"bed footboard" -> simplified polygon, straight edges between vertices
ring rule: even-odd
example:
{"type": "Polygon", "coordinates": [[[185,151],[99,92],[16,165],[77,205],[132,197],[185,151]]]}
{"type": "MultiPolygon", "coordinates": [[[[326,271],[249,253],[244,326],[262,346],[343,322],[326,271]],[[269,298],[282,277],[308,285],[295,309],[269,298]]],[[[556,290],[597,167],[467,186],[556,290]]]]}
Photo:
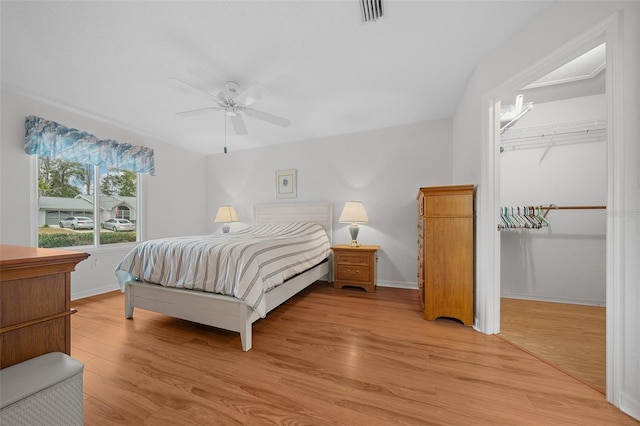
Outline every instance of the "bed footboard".
{"type": "MultiPolygon", "coordinates": [[[[245,352],[252,348],[252,324],[261,317],[241,300],[228,296],[198,291],[179,289],[138,281],[130,281],[125,283],[125,318],[131,319],[136,307],[166,315],[223,329],[240,333],[242,347],[245,352]]],[[[327,279],[330,273],[330,260],[325,262],[308,271],[293,278],[265,294],[267,310],[269,312],[316,281],[322,279],[327,279]]]]}
{"type": "Polygon", "coordinates": [[[227,296],[209,293],[164,287],[159,285],[135,281],[125,283],[125,318],[132,318],[136,307],[170,316],[219,328],[240,333],[243,351],[248,351],[252,345],[252,325],[259,317],[253,310],[240,300],[227,296]]]}

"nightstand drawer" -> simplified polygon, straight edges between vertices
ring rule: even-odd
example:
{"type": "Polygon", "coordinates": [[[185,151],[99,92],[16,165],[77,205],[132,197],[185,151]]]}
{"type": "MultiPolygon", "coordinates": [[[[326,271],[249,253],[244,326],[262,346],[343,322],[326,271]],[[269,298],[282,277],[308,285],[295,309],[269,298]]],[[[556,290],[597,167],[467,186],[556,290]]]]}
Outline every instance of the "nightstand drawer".
{"type": "Polygon", "coordinates": [[[370,268],[351,265],[338,265],[336,273],[336,280],[343,281],[353,281],[370,282],[371,279],[370,274],[370,268]]]}
{"type": "Polygon", "coordinates": [[[369,266],[371,256],[367,254],[338,253],[336,256],[336,261],[338,265],[354,265],[369,266]]]}

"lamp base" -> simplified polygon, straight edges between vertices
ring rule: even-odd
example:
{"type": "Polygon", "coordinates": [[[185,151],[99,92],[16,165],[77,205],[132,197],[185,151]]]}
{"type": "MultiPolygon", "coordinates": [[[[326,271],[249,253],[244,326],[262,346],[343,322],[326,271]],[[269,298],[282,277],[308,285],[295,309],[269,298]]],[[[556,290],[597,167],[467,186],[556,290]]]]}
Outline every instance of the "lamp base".
{"type": "Polygon", "coordinates": [[[351,244],[349,244],[353,247],[357,247],[361,245],[357,242],[357,237],[359,232],[359,228],[357,224],[358,223],[354,223],[349,227],[349,231],[351,236],[351,244]]]}
{"type": "Polygon", "coordinates": [[[225,223],[222,227],[222,232],[226,234],[227,233],[230,231],[230,225],[227,223],[225,223]]]}

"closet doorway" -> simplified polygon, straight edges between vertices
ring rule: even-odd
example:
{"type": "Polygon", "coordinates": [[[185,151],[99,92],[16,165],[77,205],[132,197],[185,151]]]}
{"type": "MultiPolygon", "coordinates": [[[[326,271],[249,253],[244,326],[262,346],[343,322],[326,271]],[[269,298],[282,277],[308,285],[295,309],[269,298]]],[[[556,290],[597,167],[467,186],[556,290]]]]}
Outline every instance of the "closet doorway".
{"type": "Polygon", "coordinates": [[[501,336],[507,340],[606,394],[606,260],[607,148],[606,45],[601,41],[565,65],[517,91],[501,97],[499,180],[501,213],[500,228],[501,336]]]}

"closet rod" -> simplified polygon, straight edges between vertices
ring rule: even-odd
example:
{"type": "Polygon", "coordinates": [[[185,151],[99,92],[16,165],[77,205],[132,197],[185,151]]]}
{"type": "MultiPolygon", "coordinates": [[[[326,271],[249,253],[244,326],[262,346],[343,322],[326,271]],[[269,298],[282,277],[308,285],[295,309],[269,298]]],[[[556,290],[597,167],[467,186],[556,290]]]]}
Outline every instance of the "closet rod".
{"type": "Polygon", "coordinates": [[[589,210],[602,209],[606,209],[606,206],[599,205],[575,206],[558,206],[553,204],[546,206],[540,206],[541,210],[547,210],[543,215],[545,219],[550,210],[589,210]]]}
{"type": "Polygon", "coordinates": [[[562,206],[550,205],[548,206],[541,206],[541,209],[546,210],[571,210],[592,209],[606,209],[606,206],[597,205],[593,206],[562,206]]]}

